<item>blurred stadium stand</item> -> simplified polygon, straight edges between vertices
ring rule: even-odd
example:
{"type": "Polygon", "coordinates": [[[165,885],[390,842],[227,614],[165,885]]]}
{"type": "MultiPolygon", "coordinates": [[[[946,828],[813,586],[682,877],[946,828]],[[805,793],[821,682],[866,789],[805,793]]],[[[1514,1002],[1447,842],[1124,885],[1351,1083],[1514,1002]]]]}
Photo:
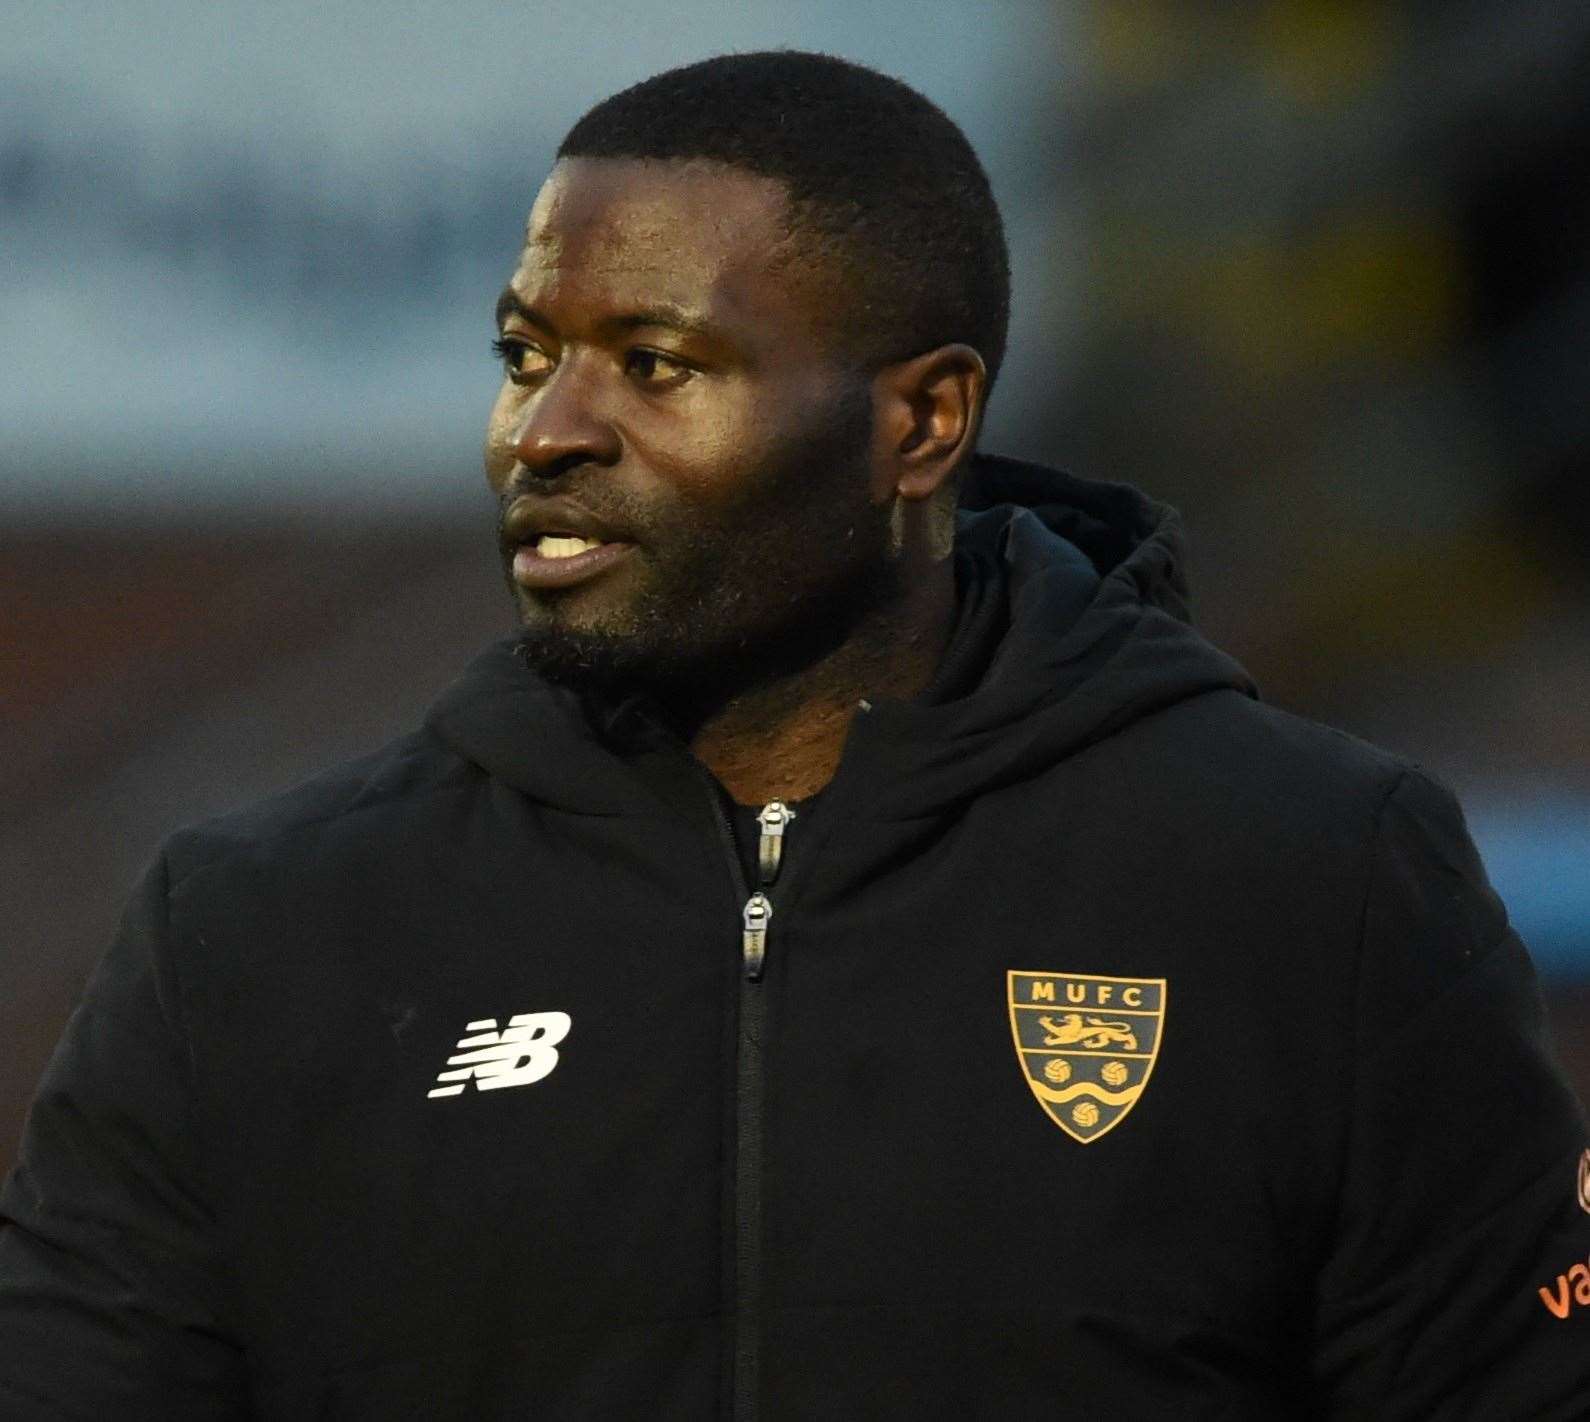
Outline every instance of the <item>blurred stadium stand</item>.
{"type": "Polygon", "coordinates": [[[1103,0],[1087,7],[1090,60],[1062,110],[1074,156],[1056,250],[1057,278],[1076,289],[1076,349],[1037,438],[1072,464],[1142,484],[1183,507],[1191,530],[1196,611],[1205,630],[1248,662],[1268,698],[1413,755],[1460,788],[1495,877],[1544,969],[1560,984],[1590,977],[1590,188],[1590,6],[1558,3],[1371,3],[1307,0],[1213,8],[1135,0],[1103,0]]]}

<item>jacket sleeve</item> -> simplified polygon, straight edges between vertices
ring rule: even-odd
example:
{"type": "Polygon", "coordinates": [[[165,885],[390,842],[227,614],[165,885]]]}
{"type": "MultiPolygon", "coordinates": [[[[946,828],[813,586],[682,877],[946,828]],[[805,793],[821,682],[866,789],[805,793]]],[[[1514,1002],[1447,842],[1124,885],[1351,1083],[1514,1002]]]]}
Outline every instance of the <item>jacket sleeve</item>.
{"type": "Polygon", "coordinates": [[[222,1322],[222,1288],[192,1109],[193,1072],[175,981],[163,957],[167,917],[166,874],[162,863],[150,872],[125,917],[117,941],[96,971],[48,1067],[28,1117],[18,1166],[0,1193],[0,1415],[10,1420],[65,1419],[179,1422],[247,1417],[241,1355],[222,1322]]]}
{"type": "Polygon", "coordinates": [[[1415,770],[1404,775],[1384,801],[1364,915],[1350,1122],[1333,1247],[1321,1275],[1314,1363],[1331,1418],[1418,1419],[1582,1419],[1590,1413],[1590,1192],[1579,1171],[1589,1141],[1580,1108],[1546,1045],[1541,1001],[1526,951],[1509,927],[1450,794],[1415,770]]]}

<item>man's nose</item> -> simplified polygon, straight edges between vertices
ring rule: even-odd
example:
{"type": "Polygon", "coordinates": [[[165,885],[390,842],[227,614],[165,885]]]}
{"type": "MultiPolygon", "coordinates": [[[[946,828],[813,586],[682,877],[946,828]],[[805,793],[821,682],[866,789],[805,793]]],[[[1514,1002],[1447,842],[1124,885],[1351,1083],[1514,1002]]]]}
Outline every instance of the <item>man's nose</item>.
{"type": "Polygon", "coordinates": [[[512,434],[512,452],[516,460],[533,476],[550,480],[583,463],[610,465],[617,461],[621,446],[615,429],[599,408],[598,393],[592,386],[593,372],[578,359],[566,359],[530,397],[512,434]]]}

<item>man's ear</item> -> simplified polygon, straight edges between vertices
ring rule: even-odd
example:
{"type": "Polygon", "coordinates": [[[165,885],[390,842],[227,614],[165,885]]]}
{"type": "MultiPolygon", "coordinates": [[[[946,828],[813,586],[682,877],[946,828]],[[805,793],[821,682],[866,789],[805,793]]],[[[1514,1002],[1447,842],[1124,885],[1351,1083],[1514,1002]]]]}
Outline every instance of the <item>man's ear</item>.
{"type": "Polygon", "coordinates": [[[953,475],[974,446],[987,386],[987,370],[979,353],[970,346],[954,342],[879,370],[874,383],[875,423],[874,498],[881,503],[899,497],[913,501],[930,499],[953,475]]]}

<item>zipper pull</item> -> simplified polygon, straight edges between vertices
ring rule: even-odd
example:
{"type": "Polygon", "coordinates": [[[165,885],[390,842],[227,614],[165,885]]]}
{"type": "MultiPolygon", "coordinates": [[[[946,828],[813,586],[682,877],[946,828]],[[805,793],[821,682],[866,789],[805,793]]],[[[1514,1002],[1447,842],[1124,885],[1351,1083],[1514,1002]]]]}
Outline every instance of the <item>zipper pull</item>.
{"type": "Polygon", "coordinates": [[[783,837],[789,824],[796,817],[796,812],[780,800],[775,799],[764,806],[756,817],[761,829],[759,845],[759,867],[761,884],[770,884],[776,879],[780,866],[783,837]]]}
{"type": "Polygon", "coordinates": [[[743,909],[743,927],[742,954],[747,980],[759,981],[762,977],[768,924],[772,911],[772,904],[764,894],[758,891],[749,898],[743,909]]]}

